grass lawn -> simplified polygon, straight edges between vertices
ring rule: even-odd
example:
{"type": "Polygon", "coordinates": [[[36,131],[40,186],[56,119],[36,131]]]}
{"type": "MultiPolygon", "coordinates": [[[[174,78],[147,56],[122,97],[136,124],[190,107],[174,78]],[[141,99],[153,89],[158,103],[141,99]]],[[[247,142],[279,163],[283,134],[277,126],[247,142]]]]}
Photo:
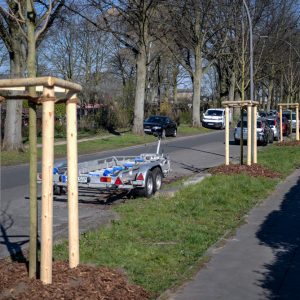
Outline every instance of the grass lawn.
{"type": "MultiPolygon", "coordinates": [[[[77,134],[79,140],[80,139],[95,137],[99,137],[109,135],[114,135],[118,136],[122,134],[129,133],[130,133],[131,128],[121,128],[123,129],[109,130],[79,130],[77,134]]],[[[55,142],[62,141],[66,141],[66,132],[63,132],[59,133],[55,132],[54,139],[55,142]]],[[[29,138],[27,137],[23,137],[23,144],[25,145],[29,145],[29,138]]],[[[41,144],[42,142],[42,137],[37,137],[37,144],[41,144]]]]}
{"type": "Polygon", "coordinates": [[[196,134],[209,132],[212,130],[203,127],[199,129],[195,128],[190,126],[190,124],[180,124],[180,126],[178,128],[178,135],[183,136],[181,135],[196,134]]]}
{"type": "MultiPolygon", "coordinates": [[[[206,178],[201,183],[190,186],[180,191],[171,199],[164,198],[154,199],[139,199],[127,202],[114,210],[121,214],[121,220],[113,223],[111,228],[104,228],[98,231],[91,231],[83,235],[80,240],[80,261],[86,263],[92,263],[113,268],[119,266],[125,269],[133,282],[158,295],[168,288],[173,282],[180,279],[181,275],[203,255],[207,249],[211,246],[231,228],[239,224],[241,217],[245,214],[260,200],[264,199],[273,192],[279,179],[275,180],[263,178],[252,178],[245,174],[228,176],[218,175],[206,178]]],[[[258,162],[271,169],[282,173],[284,178],[300,165],[300,147],[278,147],[271,145],[269,150],[258,152],[258,162]]],[[[67,241],[61,244],[54,247],[54,252],[55,259],[68,259],[67,241]]]]}
{"type": "MultiPolygon", "coordinates": [[[[236,176],[228,176],[218,175],[204,179],[201,184],[190,186],[180,191],[171,199],[162,198],[158,199],[140,199],[128,202],[114,209],[121,214],[121,221],[113,223],[111,228],[104,228],[99,231],[92,231],[82,236],[80,240],[80,261],[84,263],[92,263],[113,268],[119,266],[127,271],[133,282],[158,295],[165,290],[212,245],[230,228],[234,226],[246,212],[257,203],[258,199],[265,198],[273,190],[278,180],[270,180],[262,178],[250,178],[246,175],[236,176]]],[[[55,259],[68,259],[67,241],[54,247],[54,252],[55,259]]]]}
{"type": "MultiPolygon", "coordinates": [[[[157,139],[153,136],[147,135],[143,137],[131,134],[129,127],[124,129],[120,129],[113,131],[87,131],[83,130],[78,132],[78,139],[101,136],[112,135],[112,137],[78,143],[78,154],[90,153],[116,149],[146,143],[153,142],[157,139]]],[[[27,149],[23,152],[1,152],[1,165],[11,165],[25,163],[29,162],[30,149],[27,149]]],[[[186,124],[182,124],[178,129],[178,135],[181,136],[192,134],[199,134],[211,131],[203,127],[201,130],[191,127],[186,124]]],[[[67,152],[67,147],[65,144],[60,146],[55,146],[55,158],[65,157],[67,152]]],[[[55,141],[66,141],[65,133],[57,134],[56,132],[55,137],[55,141]]],[[[42,148],[37,148],[38,161],[42,159],[42,148]]],[[[29,144],[27,137],[23,139],[24,145],[29,144]]],[[[39,137],[38,136],[37,143],[41,143],[43,138],[39,137]]]]}
{"type": "Polygon", "coordinates": [[[264,166],[277,172],[281,172],[283,174],[283,178],[287,177],[293,170],[294,172],[295,167],[300,166],[300,147],[294,146],[296,147],[277,147],[275,143],[268,146],[269,149],[264,151],[258,151],[258,163],[264,166]]]}

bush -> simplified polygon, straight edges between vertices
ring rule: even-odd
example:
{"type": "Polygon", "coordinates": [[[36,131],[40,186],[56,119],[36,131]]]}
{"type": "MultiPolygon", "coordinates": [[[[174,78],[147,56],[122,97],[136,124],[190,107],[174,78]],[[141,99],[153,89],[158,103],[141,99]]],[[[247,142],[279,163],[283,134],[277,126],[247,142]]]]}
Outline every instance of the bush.
{"type": "Polygon", "coordinates": [[[112,124],[116,127],[121,128],[131,127],[133,124],[133,118],[134,112],[133,114],[133,109],[117,109],[113,111],[111,123],[112,124]]]}
{"type": "Polygon", "coordinates": [[[183,112],[180,115],[180,123],[191,123],[192,117],[192,116],[191,112],[187,111],[183,112]]]}
{"type": "Polygon", "coordinates": [[[61,134],[65,132],[66,132],[66,127],[63,123],[62,125],[59,121],[56,121],[54,128],[56,134],[61,134]]]}

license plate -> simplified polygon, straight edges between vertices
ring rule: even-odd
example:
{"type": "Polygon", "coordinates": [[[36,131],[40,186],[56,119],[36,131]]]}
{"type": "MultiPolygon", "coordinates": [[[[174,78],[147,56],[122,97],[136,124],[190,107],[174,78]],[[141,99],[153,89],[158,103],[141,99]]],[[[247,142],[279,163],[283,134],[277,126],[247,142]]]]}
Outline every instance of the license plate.
{"type": "Polygon", "coordinates": [[[215,124],[213,123],[208,123],[208,125],[213,126],[215,124]]]}
{"type": "Polygon", "coordinates": [[[79,176],[78,177],[78,182],[83,183],[87,183],[87,177],[79,176]]]}
{"type": "Polygon", "coordinates": [[[144,129],[144,131],[151,132],[151,129],[144,129]]]}

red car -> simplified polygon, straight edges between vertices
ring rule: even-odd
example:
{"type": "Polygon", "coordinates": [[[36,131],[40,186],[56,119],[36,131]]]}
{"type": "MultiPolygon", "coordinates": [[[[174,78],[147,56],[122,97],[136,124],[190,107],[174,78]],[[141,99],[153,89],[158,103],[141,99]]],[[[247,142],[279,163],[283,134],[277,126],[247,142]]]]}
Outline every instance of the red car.
{"type": "Polygon", "coordinates": [[[284,135],[288,136],[290,133],[290,124],[287,119],[288,118],[282,117],[282,127],[283,135],[284,135]]]}

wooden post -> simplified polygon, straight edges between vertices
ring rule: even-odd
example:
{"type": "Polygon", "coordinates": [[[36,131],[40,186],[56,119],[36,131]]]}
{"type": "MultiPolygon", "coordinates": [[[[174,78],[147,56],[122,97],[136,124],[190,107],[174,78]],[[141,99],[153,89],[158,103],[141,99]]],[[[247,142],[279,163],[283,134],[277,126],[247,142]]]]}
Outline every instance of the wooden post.
{"type": "Polygon", "coordinates": [[[282,122],[282,106],[281,105],[279,106],[280,110],[280,140],[283,141],[283,137],[282,122]]]}
{"type": "Polygon", "coordinates": [[[296,106],[296,140],[299,140],[299,106],[296,106]]]}
{"type": "Polygon", "coordinates": [[[226,165],[229,165],[229,118],[230,120],[229,112],[229,108],[227,105],[225,108],[225,161],[226,165]]]}
{"type": "Polygon", "coordinates": [[[69,244],[69,264],[70,268],[78,267],[79,261],[79,231],[78,208],[78,182],[77,159],[77,103],[73,100],[77,99],[75,94],[70,91],[67,94],[67,98],[71,99],[66,102],[67,118],[67,150],[68,172],[68,210],[69,244]]]}
{"type": "Polygon", "coordinates": [[[253,109],[253,115],[254,113],[253,120],[254,122],[253,127],[253,131],[254,135],[253,140],[254,143],[253,148],[254,153],[253,154],[253,163],[257,163],[257,105],[255,105],[253,109]]]}
{"type": "Polygon", "coordinates": [[[251,109],[252,105],[248,105],[247,108],[247,120],[248,124],[247,129],[248,132],[247,137],[247,165],[250,166],[251,166],[251,126],[251,118],[252,120],[251,109]]]}
{"type": "MultiPolygon", "coordinates": [[[[54,100],[43,102],[42,139],[42,201],[41,224],[41,274],[40,279],[44,284],[48,284],[52,283],[52,264],[53,220],[53,173],[54,151],[54,100]]],[[[54,97],[54,88],[44,87],[43,95],[49,95],[50,97],[54,97]]]]}

